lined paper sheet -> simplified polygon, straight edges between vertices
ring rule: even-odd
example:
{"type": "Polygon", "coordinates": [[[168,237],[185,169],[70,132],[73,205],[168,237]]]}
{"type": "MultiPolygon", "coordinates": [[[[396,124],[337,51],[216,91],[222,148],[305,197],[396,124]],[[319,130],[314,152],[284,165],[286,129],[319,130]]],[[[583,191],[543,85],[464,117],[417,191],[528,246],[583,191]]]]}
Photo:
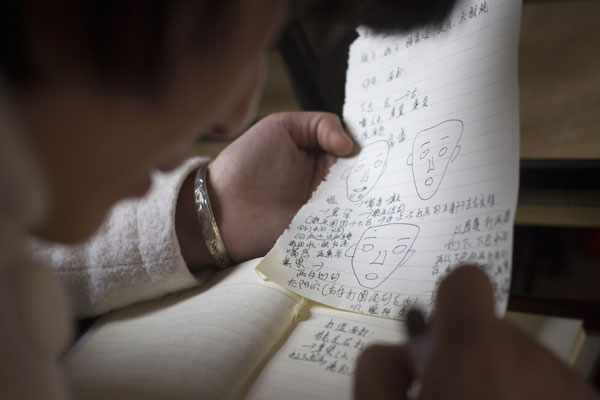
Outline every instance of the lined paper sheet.
{"type": "Polygon", "coordinates": [[[452,15],[441,25],[399,36],[376,36],[366,30],[359,30],[359,37],[350,48],[344,111],[345,123],[362,149],[356,157],[339,160],[305,206],[297,214],[291,224],[259,267],[260,271],[275,282],[305,297],[331,306],[367,314],[402,319],[409,306],[416,303],[429,309],[434,304],[436,284],[457,264],[469,262],[481,264],[493,280],[498,313],[505,311],[509,292],[512,245],[512,228],[518,188],[519,142],[517,70],[517,51],[521,5],[520,0],[459,1],[452,15]]]}
{"type": "Polygon", "coordinates": [[[67,360],[65,368],[73,387],[75,398],[88,399],[220,399],[231,398],[290,327],[302,303],[301,299],[276,285],[262,282],[255,272],[256,260],[241,265],[208,289],[196,289],[182,294],[115,313],[101,326],[90,334],[90,338],[67,360]]]}
{"type": "Polygon", "coordinates": [[[284,399],[288,400],[299,399],[351,399],[355,364],[359,354],[366,345],[378,342],[399,344],[407,339],[404,325],[394,320],[375,318],[314,305],[303,310],[305,318],[299,322],[284,344],[280,347],[257,377],[244,398],[254,400],[284,399]]]}

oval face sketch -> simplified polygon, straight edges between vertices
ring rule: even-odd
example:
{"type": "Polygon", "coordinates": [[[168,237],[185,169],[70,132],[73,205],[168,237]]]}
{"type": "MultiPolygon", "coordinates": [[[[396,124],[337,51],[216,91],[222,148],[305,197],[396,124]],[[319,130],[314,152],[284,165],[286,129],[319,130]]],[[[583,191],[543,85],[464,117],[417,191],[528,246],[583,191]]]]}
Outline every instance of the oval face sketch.
{"type": "Polygon", "coordinates": [[[464,126],[463,122],[459,120],[448,120],[425,130],[418,132],[413,142],[412,154],[409,157],[409,165],[412,165],[412,169],[414,182],[419,197],[423,200],[427,200],[434,196],[439,188],[449,164],[456,158],[460,149],[459,142],[463,132],[464,126]]]}
{"type": "Polygon", "coordinates": [[[414,253],[412,247],[419,233],[420,228],[416,225],[399,223],[370,227],[363,234],[350,253],[352,268],[360,286],[372,289],[376,288],[386,281],[395,270],[406,262],[414,253]]]}
{"type": "Polygon", "coordinates": [[[389,144],[385,141],[378,141],[365,146],[361,151],[352,167],[344,173],[343,177],[346,181],[347,196],[349,200],[356,202],[362,200],[373,188],[381,176],[387,164],[387,160],[389,151],[389,144]]]}

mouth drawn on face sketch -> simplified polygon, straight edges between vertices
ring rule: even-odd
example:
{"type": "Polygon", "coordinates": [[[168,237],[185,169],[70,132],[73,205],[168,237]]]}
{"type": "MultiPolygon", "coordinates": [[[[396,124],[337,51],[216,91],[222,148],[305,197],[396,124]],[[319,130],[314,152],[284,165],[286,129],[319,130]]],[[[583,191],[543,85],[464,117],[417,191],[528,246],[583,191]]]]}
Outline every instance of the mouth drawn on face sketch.
{"type": "Polygon", "coordinates": [[[347,249],[345,255],[350,258],[353,271],[358,283],[361,287],[373,289],[378,287],[388,279],[396,269],[405,264],[415,252],[412,247],[421,229],[416,225],[399,223],[371,227],[365,230],[358,242],[347,249]]]}
{"type": "Polygon", "coordinates": [[[445,175],[447,169],[450,163],[454,162],[461,149],[459,144],[464,128],[464,124],[461,120],[455,119],[451,119],[440,123],[430,128],[418,132],[413,142],[412,152],[408,158],[407,164],[412,166],[413,178],[418,196],[423,200],[427,200],[433,197],[438,190],[445,175]]]}
{"type": "Polygon", "coordinates": [[[364,147],[361,151],[352,167],[347,169],[342,175],[342,179],[346,179],[346,188],[347,196],[350,201],[356,202],[361,200],[373,189],[386,167],[389,150],[389,144],[385,141],[376,141],[364,147]]]}

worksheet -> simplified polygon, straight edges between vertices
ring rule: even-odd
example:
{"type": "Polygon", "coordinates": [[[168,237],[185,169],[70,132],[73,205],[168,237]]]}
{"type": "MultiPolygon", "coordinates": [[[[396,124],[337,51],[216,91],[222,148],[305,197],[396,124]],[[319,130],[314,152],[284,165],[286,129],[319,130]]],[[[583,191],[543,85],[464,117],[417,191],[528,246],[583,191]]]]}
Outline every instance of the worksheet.
{"type": "Polygon", "coordinates": [[[439,25],[400,35],[378,35],[366,29],[359,28],[359,37],[350,47],[343,118],[359,149],[355,156],[338,160],[308,203],[304,205],[258,268],[259,272],[280,285],[302,296],[333,307],[386,318],[404,319],[405,312],[414,304],[431,311],[438,283],[459,263],[476,263],[487,272],[493,283],[498,313],[505,311],[510,287],[513,223],[518,191],[519,139],[517,57],[521,4],[518,0],[460,1],[448,19],[439,25]]]}

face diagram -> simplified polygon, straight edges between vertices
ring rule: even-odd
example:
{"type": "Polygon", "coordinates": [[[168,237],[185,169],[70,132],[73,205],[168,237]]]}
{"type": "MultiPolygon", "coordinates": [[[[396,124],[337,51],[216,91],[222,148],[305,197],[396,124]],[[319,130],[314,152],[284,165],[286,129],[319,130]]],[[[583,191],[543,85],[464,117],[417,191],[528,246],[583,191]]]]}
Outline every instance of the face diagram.
{"type": "Polygon", "coordinates": [[[365,146],[362,150],[353,166],[346,171],[342,177],[346,179],[347,196],[349,200],[356,202],[362,200],[371,190],[375,185],[381,176],[387,164],[389,146],[386,141],[378,141],[365,146]]]}
{"type": "Polygon", "coordinates": [[[386,281],[395,270],[402,265],[413,255],[415,251],[411,249],[419,233],[419,227],[412,224],[390,224],[367,228],[356,245],[351,246],[345,254],[351,258],[353,271],[360,286],[372,289],[376,288],[386,281]]]}
{"type": "Polygon", "coordinates": [[[408,161],[408,165],[412,165],[412,169],[415,187],[419,196],[422,200],[427,200],[434,196],[439,188],[449,164],[455,160],[458,155],[461,147],[458,143],[463,133],[464,125],[462,121],[458,120],[447,120],[437,125],[419,132],[416,136],[413,143],[412,153],[409,157],[408,161]]]}

